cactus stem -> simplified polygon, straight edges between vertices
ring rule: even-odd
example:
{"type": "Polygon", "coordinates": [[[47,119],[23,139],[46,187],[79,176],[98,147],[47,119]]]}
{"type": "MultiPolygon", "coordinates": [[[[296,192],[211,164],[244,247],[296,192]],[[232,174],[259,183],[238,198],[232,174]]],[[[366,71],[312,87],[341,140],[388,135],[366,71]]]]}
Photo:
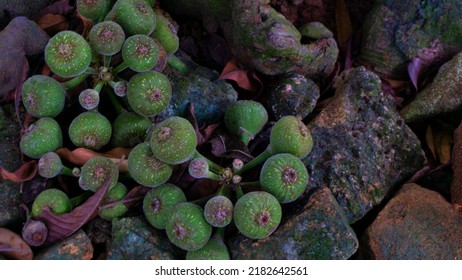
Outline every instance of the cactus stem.
{"type": "Polygon", "coordinates": [[[76,77],[61,84],[64,86],[65,90],[68,90],[74,88],[84,81],[89,75],[88,73],[84,73],[76,77]]]}

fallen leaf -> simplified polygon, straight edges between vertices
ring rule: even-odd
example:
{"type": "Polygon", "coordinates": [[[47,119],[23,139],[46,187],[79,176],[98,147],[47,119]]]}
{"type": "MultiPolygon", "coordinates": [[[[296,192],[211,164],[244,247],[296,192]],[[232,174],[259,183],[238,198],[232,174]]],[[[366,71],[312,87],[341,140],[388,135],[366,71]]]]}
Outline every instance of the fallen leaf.
{"type": "Polygon", "coordinates": [[[46,7],[39,12],[30,17],[32,20],[36,21],[42,17],[43,16],[47,14],[67,15],[75,11],[75,7],[70,5],[69,0],[59,0],[61,1],[57,1],[46,7]]]}
{"type": "Polygon", "coordinates": [[[214,131],[218,128],[219,125],[217,124],[208,125],[204,124],[201,128],[198,127],[198,123],[196,118],[195,115],[195,111],[194,104],[192,103],[188,103],[185,118],[189,120],[193,127],[196,133],[197,139],[197,146],[199,146],[208,141],[212,135],[214,131]]]}
{"type": "Polygon", "coordinates": [[[421,73],[426,65],[421,58],[417,57],[413,57],[409,63],[408,62],[407,70],[410,78],[417,92],[418,92],[418,83],[419,77],[421,73]]]}
{"type": "Polygon", "coordinates": [[[340,46],[344,45],[349,39],[353,33],[353,29],[350,17],[348,8],[346,4],[345,0],[336,0],[335,5],[335,15],[337,35],[337,40],[340,46]]]}
{"type": "Polygon", "coordinates": [[[59,148],[56,152],[61,158],[79,166],[83,166],[88,160],[94,157],[101,156],[106,157],[110,159],[115,163],[119,163],[119,162],[122,157],[126,158],[119,164],[119,172],[127,172],[128,170],[127,159],[130,152],[132,148],[126,148],[118,147],[106,152],[97,152],[89,149],[83,148],[78,148],[72,151],[67,148],[59,148]]]}
{"type": "Polygon", "coordinates": [[[453,162],[452,166],[453,174],[453,179],[451,183],[451,202],[455,204],[462,205],[462,122],[455,131],[454,136],[454,141],[453,162]]]}
{"type": "Polygon", "coordinates": [[[443,125],[434,126],[428,125],[426,133],[426,140],[428,148],[431,150],[432,154],[437,161],[442,164],[448,163],[451,159],[451,152],[453,141],[453,130],[450,128],[443,125]]]}
{"type": "Polygon", "coordinates": [[[0,254],[12,259],[21,260],[32,260],[33,256],[33,253],[30,247],[21,237],[21,236],[10,230],[5,228],[0,228],[0,254]]]}
{"type": "Polygon", "coordinates": [[[254,98],[258,97],[261,93],[263,89],[263,84],[256,74],[253,70],[252,72],[241,69],[237,64],[236,60],[232,59],[227,63],[218,79],[229,80],[236,82],[237,86],[252,93],[254,98]]]}
{"type": "Polygon", "coordinates": [[[111,207],[121,202],[128,208],[133,207],[142,202],[146,193],[153,188],[151,187],[141,186],[141,185],[135,187],[128,192],[121,200],[115,201],[111,203],[103,205],[98,209],[100,210],[111,207]]]}
{"type": "Polygon", "coordinates": [[[38,26],[49,34],[55,34],[61,31],[69,29],[69,21],[62,15],[49,13],[44,15],[37,21],[38,26]]]}
{"type": "Polygon", "coordinates": [[[35,219],[42,221],[48,227],[48,234],[47,239],[44,245],[49,245],[62,240],[70,236],[77,231],[90,220],[97,216],[99,212],[99,208],[108,189],[114,173],[112,174],[94,194],[85,201],[85,202],[68,213],[56,215],[46,208],[35,219]]]}
{"type": "Polygon", "coordinates": [[[34,160],[25,163],[17,170],[13,172],[8,171],[2,167],[0,167],[0,171],[1,179],[4,180],[8,180],[13,182],[20,183],[31,180],[36,174],[37,172],[37,162],[34,160]]]}
{"type": "Polygon", "coordinates": [[[238,138],[233,136],[223,135],[219,135],[211,139],[207,142],[212,145],[211,152],[214,156],[219,158],[236,159],[234,158],[240,159],[245,162],[247,162],[253,159],[253,157],[250,153],[246,145],[238,138]]]}

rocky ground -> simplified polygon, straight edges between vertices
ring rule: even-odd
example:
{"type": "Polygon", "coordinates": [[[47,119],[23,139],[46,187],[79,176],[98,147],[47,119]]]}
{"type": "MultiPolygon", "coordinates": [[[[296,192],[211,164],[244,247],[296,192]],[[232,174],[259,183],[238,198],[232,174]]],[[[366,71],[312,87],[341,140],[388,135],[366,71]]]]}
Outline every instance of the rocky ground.
{"type": "MultiPolygon", "coordinates": [[[[167,66],[163,72],[171,82],[173,97],[167,108],[151,121],[159,122],[172,116],[187,116],[202,134],[198,145],[202,152],[226,163],[230,157],[254,157],[268,144],[270,127],[284,115],[299,115],[310,130],[313,140],[312,152],[302,160],[308,171],[309,179],[305,191],[296,201],[283,205],[281,222],[275,232],[267,238],[255,239],[244,236],[232,225],[226,228],[225,242],[233,259],[462,259],[462,192],[461,177],[462,161],[461,140],[462,101],[460,97],[462,64],[462,2],[454,0],[434,1],[357,0],[243,1],[226,1],[232,6],[220,5],[221,1],[171,0],[158,3],[176,22],[180,46],[175,55],[189,68],[186,72],[167,66]],[[269,113],[270,121],[247,148],[223,136],[223,117],[229,105],[242,98],[260,101],[269,113]]],[[[28,256],[9,253],[21,240],[21,231],[28,215],[25,211],[43,189],[57,186],[75,197],[81,193],[73,189],[75,182],[67,178],[45,179],[34,173],[32,160],[21,153],[19,142],[24,124],[29,121],[18,97],[18,88],[31,74],[46,73],[42,52],[50,36],[61,30],[70,29],[83,33],[90,23],[75,13],[74,1],[48,1],[34,1],[36,6],[22,5],[24,1],[7,1],[0,4],[0,94],[0,227],[9,230],[0,234],[0,258],[73,259],[185,259],[186,252],[171,244],[164,231],[153,228],[145,219],[140,201],[148,189],[130,185],[131,197],[125,201],[130,210],[121,217],[108,221],[90,213],[86,219],[75,218],[62,232],[69,233],[67,238],[32,248],[28,256]]],[[[178,184],[190,200],[210,195],[216,186],[209,181],[200,184],[182,175],[180,166],[170,180],[178,184]]],[[[57,117],[64,125],[71,121],[63,114],[57,117]]],[[[69,104],[67,114],[75,114],[75,107],[69,104]]],[[[257,169],[250,177],[259,175],[257,169]]]]}

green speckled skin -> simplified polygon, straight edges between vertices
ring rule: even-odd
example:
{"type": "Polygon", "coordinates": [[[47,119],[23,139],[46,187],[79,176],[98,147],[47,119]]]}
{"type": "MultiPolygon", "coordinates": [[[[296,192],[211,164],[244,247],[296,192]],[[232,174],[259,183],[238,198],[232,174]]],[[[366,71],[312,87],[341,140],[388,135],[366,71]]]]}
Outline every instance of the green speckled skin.
{"type": "Polygon", "coordinates": [[[78,182],[81,188],[85,190],[90,190],[94,192],[101,188],[104,182],[114,173],[114,174],[110,182],[110,188],[116,185],[119,177],[119,172],[114,162],[113,162],[108,158],[100,156],[98,157],[94,157],[88,160],[82,167],[80,176],[78,182]]]}
{"type": "Polygon", "coordinates": [[[137,34],[127,38],[123,45],[122,50],[122,58],[129,68],[137,72],[145,72],[151,70],[157,64],[159,57],[159,48],[157,44],[154,39],[146,35],[137,34]],[[139,50],[143,49],[142,54],[139,50]]]}
{"type": "Polygon", "coordinates": [[[46,189],[39,194],[34,201],[31,210],[31,216],[34,217],[38,216],[44,208],[50,208],[51,212],[57,215],[69,212],[72,210],[71,202],[66,193],[60,190],[56,189],[46,189]]]}
{"type": "Polygon", "coordinates": [[[291,154],[277,154],[268,159],[263,166],[260,173],[260,181],[263,190],[271,194],[277,198],[280,203],[288,203],[297,199],[305,190],[308,182],[308,173],[306,167],[300,159],[291,154]],[[296,178],[292,183],[284,179],[284,173],[290,168],[296,172],[296,178]]]}
{"type": "Polygon", "coordinates": [[[54,151],[61,147],[63,143],[62,136],[62,132],[60,126],[53,118],[45,117],[40,119],[28,127],[25,134],[22,137],[20,141],[20,148],[22,152],[26,155],[31,158],[37,159],[47,152],[54,151]]]}
{"type": "Polygon", "coordinates": [[[244,143],[247,144],[254,136],[260,132],[268,120],[268,115],[266,110],[263,105],[257,102],[250,100],[239,100],[229,106],[225,114],[224,122],[227,128],[230,132],[236,135],[241,135],[242,133],[241,128],[245,129],[248,133],[244,133],[241,137],[244,143]]]}
{"type": "Polygon", "coordinates": [[[169,27],[170,23],[167,18],[162,15],[160,11],[154,10],[157,17],[157,23],[156,27],[154,31],[150,36],[156,39],[160,42],[167,54],[174,54],[178,50],[179,46],[179,38],[169,27]]]}
{"type": "Polygon", "coordinates": [[[170,82],[166,76],[158,72],[147,72],[143,73],[138,73],[131,78],[128,84],[127,95],[128,101],[133,110],[137,113],[144,116],[152,116],[156,115],[164,110],[170,102],[172,95],[172,88],[170,82]]]}
{"type": "Polygon", "coordinates": [[[190,251],[200,249],[209,241],[212,231],[212,226],[208,224],[204,218],[202,208],[195,204],[188,202],[182,202],[172,209],[170,217],[166,223],[166,232],[169,239],[173,244],[185,250],[190,251]],[[178,227],[182,227],[184,235],[180,238],[175,234],[178,227]]]}
{"type": "Polygon", "coordinates": [[[227,247],[221,239],[217,238],[211,238],[203,248],[193,251],[188,251],[186,255],[186,260],[230,260],[230,256],[229,251],[227,247]]]}
{"type": "Polygon", "coordinates": [[[153,10],[145,0],[118,0],[114,5],[111,11],[106,16],[105,20],[111,20],[116,22],[120,24],[124,30],[127,36],[138,34],[143,34],[148,35],[152,33],[155,28],[157,20],[153,10]]]}
{"type": "Polygon", "coordinates": [[[170,177],[173,171],[172,167],[168,164],[161,161],[155,157],[148,143],[144,142],[135,146],[129,155],[128,160],[128,170],[133,179],[138,183],[145,186],[151,187],[155,187],[160,185],[166,182],[170,177]]]}
{"type": "Polygon", "coordinates": [[[76,3],[77,11],[82,15],[87,18],[92,19],[97,19],[101,16],[103,15],[106,10],[109,3],[109,0],[77,0],[76,3]]]}
{"type": "Polygon", "coordinates": [[[126,112],[121,114],[113,121],[112,126],[112,144],[116,147],[133,147],[144,141],[147,135],[147,131],[151,128],[152,124],[150,120],[146,117],[137,114],[133,112],[126,112]]]}
{"type": "Polygon", "coordinates": [[[310,132],[304,123],[294,116],[284,116],[276,122],[271,131],[270,138],[271,152],[274,154],[285,153],[289,153],[294,155],[301,159],[307,156],[311,151],[313,144],[312,138],[310,132]]]}
{"type": "Polygon", "coordinates": [[[225,196],[219,195],[221,196],[215,196],[208,200],[204,207],[204,217],[208,223],[215,227],[224,227],[231,223],[233,211],[233,205],[231,200],[225,196]]]}
{"type": "Polygon", "coordinates": [[[181,117],[174,116],[167,119],[156,126],[153,131],[150,141],[151,148],[155,156],[166,163],[173,164],[179,164],[188,161],[193,155],[196,149],[197,139],[194,128],[189,121],[181,117]],[[163,128],[170,128],[170,134],[167,140],[159,139],[159,135],[163,128]]]}
{"type": "Polygon", "coordinates": [[[53,178],[57,176],[62,171],[63,167],[62,162],[58,154],[54,152],[49,152],[43,155],[42,155],[38,162],[38,171],[39,175],[45,178],[53,178]]]}
{"type": "MultiPolygon", "coordinates": [[[[108,190],[103,201],[102,206],[114,202],[118,201],[124,198],[127,193],[127,189],[125,185],[119,182],[117,184],[108,190]]],[[[122,202],[120,202],[108,208],[100,209],[99,216],[104,219],[110,221],[115,218],[119,217],[125,214],[128,210],[127,206],[122,202]]]]}
{"type": "Polygon", "coordinates": [[[61,31],[50,39],[45,49],[45,60],[47,64],[53,72],[62,77],[73,77],[83,73],[89,66],[91,62],[91,47],[81,35],[73,31],[61,31]],[[67,55],[61,55],[58,50],[60,45],[61,46],[65,44],[68,46],[69,54],[67,55]]]}
{"type": "Polygon", "coordinates": [[[182,190],[178,187],[172,184],[164,184],[149,191],[145,196],[143,202],[143,209],[144,215],[146,219],[154,228],[159,229],[165,229],[165,225],[167,220],[170,216],[171,212],[170,208],[182,202],[186,202],[186,198],[182,190]],[[158,207],[158,210],[153,208],[158,207]]]}
{"type": "Polygon", "coordinates": [[[45,117],[56,117],[63,110],[65,103],[65,98],[66,92],[61,84],[54,79],[50,77],[42,75],[33,75],[24,82],[22,90],[22,101],[27,111],[33,116],[38,118],[45,117]]]}
{"type": "Polygon", "coordinates": [[[73,144],[78,147],[82,147],[94,150],[98,150],[109,142],[112,134],[112,128],[111,124],[107,118],[99,113],[95,112],[84,112],[76,117],[71,123],[69,127],[69,136],[73,144]]]}
{"type": "Polygon", "coordinates": [[[97,24],[90,30],[89,35],[89,43],[92,49],[96,52],[103,55],[114,55],[122,49],[123,44],[125,40],[125,34],[122,28],[118,23],[111,21],[106,21],[97,24]]]}
{"type": "Polygon", "coordinates": [[[237,201],[234,208],[234,222],[236,226],[243,235],[253,239],[260,239],[265,238],[272,234],[276,229],[281,221],[282,213],[281,207],[277,199],[272,195],[266,192],[260,191],[256,191],[245,194],[237,201]],[[262,213],[267,215],[269,219],[265,225],[263,226],[258,223],[258,219],[262,213]]]}

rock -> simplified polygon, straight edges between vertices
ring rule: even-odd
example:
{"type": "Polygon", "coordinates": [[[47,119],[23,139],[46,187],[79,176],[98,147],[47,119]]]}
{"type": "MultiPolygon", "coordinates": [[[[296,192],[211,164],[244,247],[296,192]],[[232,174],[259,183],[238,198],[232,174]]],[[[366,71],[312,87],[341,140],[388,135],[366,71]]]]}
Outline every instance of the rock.
{"type": "Polygon", "coordinates": [[[361,240],[368,256],[375,259],[392,259],[396,260],[407,259],[450,260],[462,258],[462,248],[460,242],[462,238],[462,217],[460,208],[450,204],[439,194],[415,184],[405,184],[399,192],[385,207],[366,231],[364,236],[361,240]]]}
{"type": "MultiPolygon", "coordinates": [[[[9,171],[16,171],[21,165],[21,153],[19,149],[20,127],[15,119],[13,106],[6,105],[0,108],[0,165],[9,171]]],[[[2,181],[0,178],[0,227],[15,223],[19,223],[21,220],[19,216],[19,205],[21,201],[20,188],[20,184],[9,182],[11,181],[2,181]]]]}
{"type": "Polygon", "coordinates": [[[460,89],[462,86],[462,53],[458,53],[453,59],[441,66],[436,76],[430,85],[424,88],[421,92],[417,94],[416,98],[401,111],[401,115],[407,123],[424,120],[438,115],[451,112],[462,109],[462,97],[460,94],[460,89]]]}
{"type": "Polygon", "coordinates": [[[127,218],[114,219],[112,223],[112,243],[109,252],[108,259],[119,259],[142,260],[169,260],[182,258],[180,250],[170,243],[165,233],[155,229],[142,217],[129,217],[127,218]]]}
{"type": "Polygon", "coordinates": [[[41,260],[88,260],[92,259],[94,250],[90,240],[83,230],[79,230],[73,235],[68,238],[42,250],[34,257],[34,259],[41,260]]]}
{"type": "MultiPolygon", "coordinates": [[[[406,125],[397,113],[392,101],[383,94],[379,77],[363,67],[346,70],[338,77],[335,83],[336,93],[333,99],[313,121],[308,124],[313,140],[313,148],[310,154],[303,160],[307,167],[310,177],[306,194],[312,189],[327,187],[331,189],[332,193],[344,210],[350,223],[357,221],[365,215],[374,205],[378,205],[388,193],[422,167],[425,160],[418,138],[406,125]]],[[[302,197],[298,202],[303,204],[306,199],[302,197]]]]}
{"type": "Polygon", "coordinates": [[[305,206],[297,212],[283,217],[283,220],[278,228],[272,235],[267,238],[259,240],[252,240],[240,234],[232,238],[229,242],[232,259],[265,259],[269,260],[294,259],[346,259],[355,253],[358,247],[358,241],[354,232],[350,227],[346,218],[342,210],[328,188],[322,189],[317,189],[310,198],[305,206]]]}
{"type": "Polygon", "coordinates": [[[414,0],[407,1],[391,0],[382,0],[377,2],[368,14],[363,26],[361,53],[357,61],[359,65],[365,65],[378,74],[396,79],[407,78],[407,64],[412,58],[417,56],[430,63],[434,63],[446,60],[462,50],[462,2],[457,0],[428,1],[414,0]]]}
{"type": "Polygon", "coordinates": [[[269,106],[268,106],[270,113],[277,119],[287,115],[296,115],[305,118],[308,114],[312,112],[320,95],[319,87],[311,80],[302,75],[294,73],[289,73],[277,79],[268,86],[269,106]]]}
{"type": "Polygon", "coordinates": [[[55,0],[37,0],[33,1],[25,0],[9,0],[5,1],[0,1],[0,15],[3,11],[10,19],[19,16],[23,16],[28,17],[32,16],[36,13],[43,9],[55,0]]]}
{"type": "Polygon", "coordinates": [[[231,85],[224,80],[218,80],[219,74],[215,71],[208,69],[197,64],[193,61],[185,54],[179,51],[175,54],[188,66],[188,72],[185,74],[173,68],[166,68],[164,72],[168,77],[172,84],[173,89],[171,102],[165,110],[158,115],[162,118],[167,118],[173,116],[183,116],[186,111],[188,103],[194,103],[195,109],[195,116],[200,126],[205,122],[209,124],[221,122],[228,105],[237,100],[238,95],[231,85]]]}

